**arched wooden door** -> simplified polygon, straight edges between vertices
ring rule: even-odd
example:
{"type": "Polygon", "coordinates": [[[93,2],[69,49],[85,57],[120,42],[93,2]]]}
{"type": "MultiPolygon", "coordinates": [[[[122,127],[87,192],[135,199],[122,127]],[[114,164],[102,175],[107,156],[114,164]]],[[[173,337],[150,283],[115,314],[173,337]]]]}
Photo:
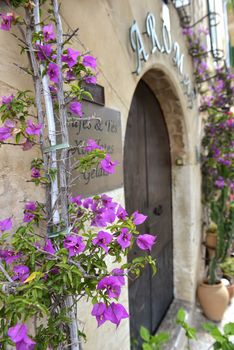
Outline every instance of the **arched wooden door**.
{"type": "MultiPolygon", "coordinates": [[[[141,233],[157,234],[157,242],[152,251],[152,256],[157,259],[157,273],[153,278],[151,268],[147,266],[139,279],[133,281],[129,280],[129,292],[130,324],[132,344],[137,340],[140,341],[139,334],[139,329],[142,324],[153,333],[155,332],[163,318],[169,306],[173,299],[173,257],[172,234],[172,206],[171,183],[171,165],[169,140],[166,126],[163,115],[158,102],[151,90],[142,80],[136,90],[133,98],[128,120],[125,140],[124,157],[124,177],[126,209],[130,214],[137,210],[142,213],[148,215],[148,220],[139,227],[141,233]]],[[[144,253],[138,248],[134,247],[127,258],[130,260],[144,253]]]]}

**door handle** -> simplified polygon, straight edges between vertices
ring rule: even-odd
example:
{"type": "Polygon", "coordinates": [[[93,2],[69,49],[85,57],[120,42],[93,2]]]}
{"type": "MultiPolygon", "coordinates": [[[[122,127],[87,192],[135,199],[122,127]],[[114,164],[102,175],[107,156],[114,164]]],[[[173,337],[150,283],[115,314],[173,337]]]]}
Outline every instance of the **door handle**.
{"type": "Polygon", "coordinates": [[[162,205],[158,205],[158,206],[154,208],[153,212],[156,216],[160,216],[163,212],[163,208],[162,205]]]}

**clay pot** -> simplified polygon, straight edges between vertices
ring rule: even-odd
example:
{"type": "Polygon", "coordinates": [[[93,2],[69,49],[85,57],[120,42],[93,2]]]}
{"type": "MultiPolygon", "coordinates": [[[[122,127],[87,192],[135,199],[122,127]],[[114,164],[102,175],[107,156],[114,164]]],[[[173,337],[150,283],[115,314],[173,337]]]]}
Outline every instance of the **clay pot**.
{"type": "Polygon", "coordinates": [[[201,283],[198,287],[197,293],[198,297],[198,299],[202,307],[204,313],[207,318],[213,321],[219,321],[221,320],[230,300],[229,295],[227,288],[222,282],[218,282],[218,283],[214,285],[210,285],[206,283],[201,283]]]}
{"type": "Polygon", "coordinates": [[[229,294],[230,300],[234,297],[234,284],[229,284],[231,285],[227,286],[227,289],[229,294]]]}

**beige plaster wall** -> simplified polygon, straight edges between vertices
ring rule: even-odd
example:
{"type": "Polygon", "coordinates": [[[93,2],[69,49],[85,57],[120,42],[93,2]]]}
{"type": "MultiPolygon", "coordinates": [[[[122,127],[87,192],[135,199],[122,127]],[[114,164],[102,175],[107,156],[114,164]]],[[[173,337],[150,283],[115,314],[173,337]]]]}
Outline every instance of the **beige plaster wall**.
{"type": "MultiPolygon", "coordinates": [[[[146,12],[153,12],[156,18],[158,33],[161,26],[160,17],[162,0],[67,0],[62,2],[62,17],[64,24],[64,29],[80,27],[78,38],[73,38],[73,47],[83,51],[91,50],[92,54],[98,58],[99,76],[99,83],[105,87],[106,106],[119,110],[122,116],[123,144],[128,115],[133,94],[139,80],[143,77],[157,96],[163,110],[170,135],[172,155],[173,217],[174,252],[174,273],[175,297],[194,302],[197,279],[197,264],[200,259],[200,219],[201,215],[200,196],[200,168],[196,158],[195,148],[200,146],[200,124],[198,111],[196,104],[192,110],[187,108],[187,101],[180,83],[180,78],[176,69],[172,64],[171,57],[158,53],[151,56],[147,63],[143,64],[140,77],[131,73],[135,68],[135,56],[130,46],[129,39],[129,28],[135,18],[143,32],[146,12]],[[178,158],[183,159],[183,165],[179,167],[176,163],[178,158]]],[[[26,189],[25,179],[29,177],[29,167],[32,154],[22,152],[16,153],[14,149],[8,148],[0,149],[1,173],[0,198],[1,216],[6,216],[11,211],[18,221],[19,217],[17,209],[22,207],[22,199],[38,199],[43,197],[43,193],[36,193],[33,186],[26,189]]],[[[130,342],[128,321],[124,320],[116,332],[115,325],[107,324],[100,329],[96,329],[96,321],[90,317],[90,306],[86,304],[78,305],[80,323],[87,333],[88,342],[82,346],[84,350],[128,350],[130,342]]],[[[25,63],[18,53],[16,42],[9,33],[0,32],[0,94],[8,94],[18,88],[27,88],[32,85],[29,78],[12,65],[14,61],[25,63]]],[[[185,71],[192,77],[192,67],[180,26],[176,11],[170,6],[172,34],[173,41],[178,41],[185,56],[185,71]]],[[[124,204],[124,190],[120,189],[112,192],[116,200],[124,204]]],[[[128,300],[127,287],[122,294],[122,301],[128,308],[128,300]]],[[[145,49],[150,52],[149,41],[144,35],[145,49]]]]}

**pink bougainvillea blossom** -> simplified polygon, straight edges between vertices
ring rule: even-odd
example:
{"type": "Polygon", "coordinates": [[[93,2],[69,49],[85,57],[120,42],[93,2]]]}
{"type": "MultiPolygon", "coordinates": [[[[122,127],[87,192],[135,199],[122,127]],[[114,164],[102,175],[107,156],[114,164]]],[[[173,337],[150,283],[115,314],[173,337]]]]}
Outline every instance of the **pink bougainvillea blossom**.
{"type": "Polygon", "coordinates": [[[82,104],[80,102],[74,101],[75,102],[71,102],[69,108],[70,112],[74,114],[75,115],[82,117],[82,104]]]}
{"type": "Polygon", "coordinates": [[[125,220],[127,216],[128,215],[126,210],[120,205],[119,206],[117,210],[116,215],[118,218],[118,219],[125,220]]]}
{"type": "Polygon", "coordinates": [[[105,290],[109,298],[119,298],[121,291],[121,287],[122,285],[119,280],[118,277],[114,276],[107,276],[103,278],[98,282],[97,287],[98,290],[105,290]]]}
{"type": "Polygon", "coordinates": [[[128,229],[126,228],[122,228],[121,230],[121,234],[118,236],[117,241],[123,250],[124,249],[125,249],[131,245],[131,241],[132,235],[130,234],[128,229]]]}
{"type": "Polygon", "coordinates": [[[64,62],[69,66],[67,67],[72,68],[77,62],[78,57],[80,56],[80,52],[72,49],[73,48],[69,48],[68,47],[67,52],[65,55],[62,55],[62,62],[64,62]]]}
{"type": "Polygon", "coordinates": [[[41,176],[40,170],[33,167],[31,170],[31,177],[34,178],[40,178],[41,176]]]}
{"type": "Polygon", "coordinates": [[[142,234],[144,235],[139,235],[136,241],[136,242],[138,246],[141,250],[151,250],[153,245],[156,241],[157,237],[152,235],[146,234],[142,234]]]}
{"type": "Polygon", "coordinates": [[[14,98],[14,95],[13,94],[9,96],[3,96],[2,99],[2,106],[3,104],[8,105],[9,108],[11,104],[11,103],[14,98]]]}
{"type": "Polygon", "coordinates": [[[14,280],[19,280],[20,282],[24,282],[29,276],[30,275],[30,271],[28,267],[29,266],[23,265],[18,265],[14,266],[13,270],[15,274],[14,275],[12,278],[14,280]]]}
{"type": "Polygon", "coordinates": [[[6,122],[5,122],[3,127],[0,127],[0,141],[4,141],[10,138],[12,135],[13,130],[15,126],[15,123],[14,122],[10,120],[6,120],[6,122]]]}
{"type": "Polygon", "coordinates": [[[66,249],[68,249],[69,255],[71,257],[76,255],[84,251],[85,249],[85,244],[83,241],[82,237],[74,235],[67,235],[63,242],[66,249]]]}
{"type": "Polygon", "coordinates": [[[10,336],[11,341],[15,343],[16,347],[16,350],[33,350],[36,344],[33,340],[28,337],[27,332],[27,328],[25,324],[21,324],[19,323],[14,326],[9,328],[8,333],[9,338],[10,336]]]}
{"type": "Polygon", "coordinates": [[[94,57],[90,55],[87,55],[83,57],[83,62],[82,62],[84,66],[94,68],[92,69],[96,69],[97,65],[96,58],[94,58],[94,57]]]}
{"type": "Polygon", "coordinates": [[[108,320],[108,318],[106,316],[107,309],[108,309],[105,303],[101,302],[100,303],[94,304],[91,314],[96,317],[97,323],[98,321],[98,327],[102,325],[104,322],[108,320]]]}
{"type": "Polygon", "coordinates": [[[69,81],[76,80],[76,76],[74,72],[73,71],[69,69],[66,73],[65,77],[67,81],[69,81]]]}
{"type": "Polygon", "coordinates": [[[144,215],[139,213],[137,210],[136,212],[135,212],[132,214],[133,218],[133,222],[135,225],[139,225],[143,223],[147,218],[148,217],[144,215]]]}
{"type": "Polygon", "coordinates": [[[124,270],[117,268],[116,268],[111,271],[112,275],[117,277],[119,281],[119,282],[121,285],[125,285],[125,283],[124,270]]]}
{"type": "Polygon", "coordinates": [[[22,255],[21,253],[17,253],[13,251],[9,250],[0,250],[0,259],[6,260],[5,261],[7,265],[12,264],[15,260],[19,259],[22,255]]]}
{"type": "Polygon", "coordinates": [[[11,29],[12,22],[14,19],[14,15],[12,13],[9,13],[5,14],[0,14],[0,16],[2,20],[0,27],[1,30],[8,31],[11,29]]]}
{"type": "Polygon", "coordinates": [[[98,77],[94,76],[90,75],[92,76],[86,76],[84,79],[87,84],[94,84],[94,86],[97,82],[97,78],[98,77]]]}
{"type": "Polygon", "coordinates": [[[52,45],[50,44],[46,44],[42,45],[38,44],[37,45],[36,47],[38,51],[37,52],[37,56],[40,61],[44,61],[49,58],[50,58],[53,51],[52,45]]]}
{"type": "Polygon", "coordinates": [[[53,255],[55,254],[55,250],[52,243],[50,239],[46,239],[46,243],[43,249],[45,251],[53,255]]]}
{"type": "Polygon", "coordinates": [[[83,205],[82,204],[82,200],[81,202],[82,196],[83,195],[79,195],[75,197],[71,197],[70,200],[70,202],[73,203],[77,204],[79,206],[83,205]]]}
{"type": "Polygon", "coordinates": [[[12,220],[11,218],[7,218],[1,221],[0,222],[0,231],[2,232],[10,230],[12,227],[12,220]]]}
{"type": "Polygon", "coordinates": [[[118,303],[111,303],[108,308],[105,314],[106,319],[115,324],[118,326],[120,323],[122,319],[130,317],[123,305],[118,303]]]}
{"type": "Polygon", "coordinates": [[[106,156],[100,163],[101,168],[107,173],[109,174],[113,174],[115,172],[115,168],[117,164],[118,166],[118,161],[111,161],[110,156],[108,153],[106,156]]]}
{"type": "Polygon", "coordinates": [[[55,83],[59,83],[59,69],[58,65],[52,62],[50,62],[48,66],[48,68],[47,72],[51,81],[53,81],[55,83]]]}
{"type": "Polygon", "coordinates": [[[43,31],[44,39],[47,42],[51,40],[55,40],[56,37],[54,31],[53,24],[49,24],[45,26],[44,26],[42,30],[43,31]]]}
{"type": "Polygon", "coordinates": [[[33,120],[28,120],[27,122],[26,133],[31,136],[32,135],[40,136],[40,132],[42,128],[42,124],[35,124],[31,121],[33,120]]]}
{"type": "Polygon", "coordinates": [[[103,150],[103,147],[99,146],[96,142],[96,141],[92,139],[88,139],[86,145],[84,149],[86,150],[84,151],[90,152],[97,149],[102,150],[103,150]]]}
{"type": "Polygon", "coordinates": [[[107,245],[112,241],[113,237],[110,233],[103,231],[99,231],[96,238],[95,237],[92,241],[93,244],[98,246],[104,249],[105,252],[107,253],[109,249],[107,245]]]}

